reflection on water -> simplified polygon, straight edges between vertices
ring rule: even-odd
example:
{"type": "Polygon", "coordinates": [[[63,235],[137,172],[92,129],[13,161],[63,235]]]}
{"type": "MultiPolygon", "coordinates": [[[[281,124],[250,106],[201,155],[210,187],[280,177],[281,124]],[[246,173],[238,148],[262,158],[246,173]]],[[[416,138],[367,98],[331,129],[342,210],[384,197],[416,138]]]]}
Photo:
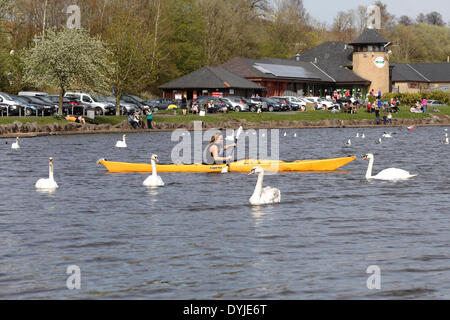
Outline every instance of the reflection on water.
{"type": "Polygon", "coordinates": [[[211,174],[159,173],[166,186],[162,188],[146,188],[142,184],[148,174],[110,174],[95,162],[100,158],[129,162],[147,162],[153,152],[163,161],[169,162],[173,144],[170,132],[128,134],[128,149],[113,148],[121,134],[40,137],[21,140],[21,152],[10,152],[8,145],[0,144],[0,293],[0,297],[10,299],[96,298],[201,299],[221,298],[248,299],[411,298],[450,298],[450,274],[448,245],[450,237],[449,207],[450,199],[449,146],[440,144],[444,128],[434,127],[400,131],[391,139],[385,139],[379,146],[373,142],[383,134],[383,128],[363,129],[367,139],[352,138],[352,148],[342,148],[343,143],[361,129],[332,129],[282,130],[280,150],[281,160],[317,159],[357,155],[358,159],[336,172],[326,173],[293,173],[265,174],[264,185],[279,188],[283,197],[279,205],[251,206],[248,202],[256,183],[256,177],[241,173],[211,174]],[[393,166],[420,175],[406,182],[367,181],[364,177],[368,163],[360,159],[367,152],[375,155],[374,173],[393,166]],[[52,193],[37,191],[34,186],[50,156],[54,156],[57,165],[55,179],[60,187],[52,193]],[[66,288],[66,267],[77,264],[81,269],[82,291],[74,292],[66,288]],[[381,268],[382,290],[374,292],[366,288],[368,265],[377,265],[381,268]]]}

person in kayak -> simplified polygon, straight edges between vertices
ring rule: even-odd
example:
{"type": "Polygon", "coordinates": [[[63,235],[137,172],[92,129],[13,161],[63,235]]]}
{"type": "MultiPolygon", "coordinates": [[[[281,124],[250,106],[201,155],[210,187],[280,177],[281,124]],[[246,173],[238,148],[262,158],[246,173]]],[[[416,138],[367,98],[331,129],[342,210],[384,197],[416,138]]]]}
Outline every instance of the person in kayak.
{"type": "Polygon", "coordinates": [[[211,139],[206,149],[206,164],[212,165],[213,164],[219,164],[224,162],[225,161],[232,159],[231,155],[227,157],[223,157],[223,151],[228,149],[229,148],[236,147],[235,143],[232,144],[227,146],[223,146],[223,135],[219,133],[217,133],[211,137],[211,139]]]}

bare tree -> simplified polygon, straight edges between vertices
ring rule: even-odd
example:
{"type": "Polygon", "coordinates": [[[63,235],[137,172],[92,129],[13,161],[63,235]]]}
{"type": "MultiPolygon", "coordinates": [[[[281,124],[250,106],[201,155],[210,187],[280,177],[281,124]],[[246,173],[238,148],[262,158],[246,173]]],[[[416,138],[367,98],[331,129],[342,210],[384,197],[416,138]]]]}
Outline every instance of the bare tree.
{"type": "Polygon", "coordinates": [[[431,25],[445,26],[443,25],[445,25],[445,22],[444,22],[441,14],[435,11],[433,11],[426,15],[426,22],[431,25]]]}
{"type": "Polygon", "coordinates": [[[413,20],[408,16],[404,15],[402,15],[399,19],[399,24],[402,24],[406,26],[409,26],[414,24],[413,20]]]}

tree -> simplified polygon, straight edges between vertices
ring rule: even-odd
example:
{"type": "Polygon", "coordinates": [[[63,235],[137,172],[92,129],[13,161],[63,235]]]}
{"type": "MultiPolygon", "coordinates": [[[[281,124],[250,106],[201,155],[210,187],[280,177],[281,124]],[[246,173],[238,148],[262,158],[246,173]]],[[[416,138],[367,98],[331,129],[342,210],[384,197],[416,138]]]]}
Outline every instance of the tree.
{"type": "Polygon", "coordinates": [[[332,27],[332,31],[337,39],[341,41],[349,42],[355,38],[355,31],[353,11],[346,12],[340,11],[334,19],[332,27]]]}
{"type": "Polygon", "coordinates": [[[59,110],[62,114],[63,97],[68,88],[74,88],[89,91],[95,90],[104,91],[109,90],[108,72],[112,67],[108,60],[110,53],[105,47],[104,43],[98,39],[89,36],[87,32],[83,30],[71,30],[65,28],[58,32],[49,28],[46,32],[46,37],[37,46],[26,51],[24,59],[24,81],[37,87],[44,86],[51,86],[58,87],[60,91],[59,110]]]}
{"type": "Polygon", "coordinates": [[[422,13],[421,13],[417,16],[416,21],[418,24],[427,23],[427,21],[426,16],[422,13]]]}
{"type": "Polygon", "coordinates": [[[445,24],[445,22],[444,22],[441,14],[435,11],[432,12],[426,15],[426,22],[431,25],[444,26],[445,24]]]}
{"type": "Polygon", "coordinates": [[[412,19],[409,17],[405,15],[402,15],[399,19],[399,24],[402,24],[406,26],[410,26],[414,24],[412,19]]]}

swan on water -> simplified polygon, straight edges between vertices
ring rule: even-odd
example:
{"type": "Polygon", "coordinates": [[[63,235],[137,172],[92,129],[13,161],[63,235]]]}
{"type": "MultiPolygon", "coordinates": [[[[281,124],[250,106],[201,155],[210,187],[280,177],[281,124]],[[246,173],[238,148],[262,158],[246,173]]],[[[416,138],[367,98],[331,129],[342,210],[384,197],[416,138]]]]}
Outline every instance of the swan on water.
{"type": "Polygon", "coordinates": [[[153,154],[151,158],[152,172],[152,174],[148,177],[146,179],[143,183],[144,186],[155,187],[164,186],[164,183],[160,176],[157,175],[156,162],[159,162],[158,156],[155,154],[153,154]]]}
{"type": "Polygon", "coordinates": [[[53,174],[53,159],[51,156],[49,159],[49,177],[48,179],[42,178],[37,181],[35,185],[35,187],[38,189],[51,190],[58,188],[58,186],[54,179],[53,174]]]}
{"type": "Polygon", "coordinates": [[[259,167],[254,167],[248,175],[254,174],[258,174],[257,185],[256,183],[255,189],[253,194],[249,200],[250,204],[255,205],[260,205],[276,203],[280,203],[281,199],[281,193],[279,189],[275,188],[268,187],[262,188],[263,182],[264,172],[263,168],[259,167]]]}
{"type": "Polygon", "coordinates": [[[294,133],[294,137],[297,137],[297,133],[294,133]]]}
{"type": "Polygon", "coordinates": [[[286,137],[287,135],[287,133],[285,131],[283,136],[286,137]]]}
{"type": "Polygon", "coordinates": [[[445,140],[440,143],[444,144],[449,144],[449,140],[447,132],[445,135],[445,140]]]}
{"type": "Polygon", "coordinates": [[[381,137],[386,138],[392,138],[392,133],[391,132],[387,133],[389,132],[384,132],[383,136],[381,137]]]}
{"type": "Polygon", "coordinates": [[[382,140],[380,137],[377,141],[376,139],[376,144],[381,144],[382,140]]]}
{"type": "Polygon", "coordinates": [[[16,139],[16,143],[15,141],[11,146],[11,149],[20,149],[19,142],[19,137],[17,137],[16,139]]]}
{"type": "Polygon", "coordinates": [[[357,131],[356,138],[359,138],[359,132],[358,133],[357,131]]]}
{"type": "Polygon", "coordinates": [[[351,140],[352,139],[348,139],[348,141],[343,144],[346,146],[351,146],[352,145],[351,140]]]}
{"type": "Polygon", "coordinates": [[[127,148],[126,140],[126,136],[124,133],[123,138],[123,140],[121,140],[117,141],[115,147],[120,148],[127,148]]]}
{"type": "Polygon", "coordinates": [[[362,138],[364,139],[365,138],[365,134],[363,133],[361,137],[362,138]]]}
{"type": "Polygon", "coordinates": [[[376,175],[372,177],[372,172],[374,160],[374,155],[372,154],[368,154],[363,157],[363,160],[369,159],[369,165],[366,174],[366,179],[371,180],[369,179],[385,180],[394,181],[399,180],[403,180],[411,178],[417,176],[417,173],[416,175],[412,175],[408,172],[402,169],[390,168],[383,170],[376,175]]]}

